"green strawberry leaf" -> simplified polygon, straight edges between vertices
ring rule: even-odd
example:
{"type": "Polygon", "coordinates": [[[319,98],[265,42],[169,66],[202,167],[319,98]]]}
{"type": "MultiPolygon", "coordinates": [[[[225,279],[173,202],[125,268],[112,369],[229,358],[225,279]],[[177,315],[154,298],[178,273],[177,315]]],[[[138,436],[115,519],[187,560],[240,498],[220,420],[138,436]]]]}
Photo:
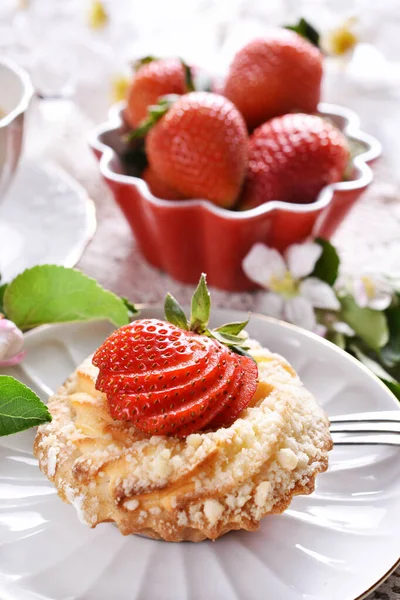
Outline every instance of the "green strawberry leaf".
{"type": "Polygon", "coordinates": [[[12,377],[3,375],[0,375],[0,436],[4,436],[16,433],[52,420],[52,418],[46,406],[32,390],[12,377]]]}
{"type": "Polygon", "coordinates": [[[13,321],[20,329],[25,330],[44,324],[101,319],[107,319],[118,327],[127,324],[129,320],[128,310],[123,300],[111,292],[104,289],[93,279],[76,270],[54,265],[42,265],[28,269],[18,276],[8,285],[4,295],[4,308],[8,318],[13,321]]]}
{"type": "Polygon", "coordinates": [[[230,347],[233,346],[237,346],[247,348],[247,339],[239,336],[233,335],[226,333],[222,333],[216,330],[208,330],[207,335],[230,347]]]}
{"type": "Polygon", "coordinates": [[[185,76],[185,80],[186,88],[187,92],[191,92],[195,91],[195,88],[193,80],[192,75],[191,67],[182,59],[180,59],[182,65],[184,69],[185,76]]]}
{"type": "Polygon", "coordinates": [[[332,286],[335,282],[337,278],[339,269],[340,260],[337,252],[333,245],[328,241],[322,238],[316,238],[314,241],[322,247],[322,252],[311,274],[312,277],[316,277],[332,286]]]}
{"type": "Polygon", "coordinates": [[[180,97],[178,94],[169,94],[159,98],[157,104],[149,106],[147,110],[148,116],[140,122],[138,127],[124,136],[124,141],[131,142],[144,137],[163,116],[180,97]]]}
{"type": "Polygon", "coordinates": [[[237,322],[227,323],[220,326],[214,329],[213,331],[215,331],[226,334],[237,335],[246,327],[249,321],[250,316],[246,321],[242,322],[237,322]]]}
{"type": "Polygon", "coordinates": [[[320,49],[320,35],[318,31],[307,21],[303,18],[300,18],[299,22],[294,25],[287,25],[283,27],[290,30],[291,30],[297,33],[306,39],[314,45],[320,49]]]}
{"type": "Polygon", "coordinates": [[[8,284],[4,284],[0,286],[0,313],[4,313],[4,295],[8,284]]]}
{"type": "Polygon", "coordinates": [[[400,306],[396,306],[387,310],[386,313],[390,334],[388,343],[382,348],[381,353],[382,360],[386,366],[390,368],[396,366],[400,361],[400,306]]]}
{"type": "Polygon", "coordinates": [[[346,296],[340,299],[342,308],[341,313],[342,320],[346,322],[366,344],[369,347],[377,351],[381,348],[386,345],[389,339],[389,333],[387,320],[384,313],[367,308],[360,308],[351,296],[346,296]]]}
{"type": "Polygon", "coordinates": [[[203,273],[200,278],[199,283],[192,297],[191,305],[190,326],[190,330],[199,333],[206,331],[210,315],[211,301],[206,282],[206,275],[203,273]]]}
{"type": "Polygon", "coordinates": [[[187,318],[181,306],[175,298],[169,293],[166,296],[164,306],[164,310],[166,318],[169,322],[180,328],[184,330],[188,330],[189,326],[187,318]]]}
{"type": "Polygon", "coordinates": [[[158,58],[152,55],[147,55],[133,62],[132,65],[134,70],[137,71],[143,66],[157,60],[159,60],[158,58]]]}

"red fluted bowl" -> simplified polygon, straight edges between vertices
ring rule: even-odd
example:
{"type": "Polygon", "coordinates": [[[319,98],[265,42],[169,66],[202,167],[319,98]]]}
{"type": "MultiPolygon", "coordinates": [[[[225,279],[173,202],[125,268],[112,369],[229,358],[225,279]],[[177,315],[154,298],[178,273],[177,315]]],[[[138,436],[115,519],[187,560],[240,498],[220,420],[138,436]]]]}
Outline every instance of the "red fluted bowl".
{"type": "Polygon", "coordinates": [[[380,142],[359,130],[359,119],[352,111],[335,105],[320,103],[319,114],[330,119],[348,138],[356,143],[360,153],[353,159],[351,176],[349,180],[326,186],[320,193],[316,201],[310,204],[294,204],[281,201],[272,201],[248,211],[237,212],[221,208],[203,199],[174,201],[156,198],[142,179],[125,174],[121,158],[124,149],[123,134],[127,131],[123,118],[124,104],[114,105],[110,111],[109,120],[90,134],[89,142],[99,162],[100,172],[112,191],[116,201],[122,210],[146,259],[154,266],[165,271],[178,281],[196,284],[202,271],[206,273],[209,285],[229,291],[242,291],[254,289],[256,285],[246,278],[241,266],[243,259],[255,243],[261,242],[283,251],[291,244],[304,241],[310,237],[320,236],[329,239],[373,179],[370,165],[381,153],[380,142]]]}

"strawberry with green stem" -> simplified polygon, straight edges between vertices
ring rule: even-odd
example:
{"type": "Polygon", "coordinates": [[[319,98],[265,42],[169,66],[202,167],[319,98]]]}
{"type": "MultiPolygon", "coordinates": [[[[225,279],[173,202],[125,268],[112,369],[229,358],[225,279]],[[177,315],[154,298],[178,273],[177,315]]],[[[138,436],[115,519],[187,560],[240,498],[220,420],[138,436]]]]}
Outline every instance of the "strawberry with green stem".
{"type": "Polygon", "coordinates": [[[110,411],[114,418],[127,421],[149,435],[174,435],[183,437],[198,431],[230,426],[250,402],[256,390],[258,371],[256,363],[246,352],[246,338],[242,332],[247,322],[226,324],[214,329],[209,329],[210,297],[203,274],[192,299],[190,320],[187,318],[182,308],[169,293],[165,301],[166,322],[155,319],[140,319],[114,332],[95,353],[92,363],[100,369],[95,387],[107,395],[110,411]]]}

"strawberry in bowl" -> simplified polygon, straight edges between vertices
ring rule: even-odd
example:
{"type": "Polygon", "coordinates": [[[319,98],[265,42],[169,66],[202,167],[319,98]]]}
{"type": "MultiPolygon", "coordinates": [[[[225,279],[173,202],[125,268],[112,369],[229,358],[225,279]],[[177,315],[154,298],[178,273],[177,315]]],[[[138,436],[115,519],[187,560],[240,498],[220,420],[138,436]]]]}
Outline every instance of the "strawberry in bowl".
{"type": "Polygon", "coordinates": [[[125,103],[111,109],[110,121],[95,131],[89,141],[100,163],[100,170],[126,217],[145,257],[152,265],[166,271],[178,281],[195,284],[201,272],[207,271],[210,284],[225,290],[238,291],[253,289],[256,285],[247,278],[242,268],[242,261],[255,243],[264,243],[281,251],[312,236],[330,237],[372,180],[372,173],[369,166],[380,153],[380,143],[360,131],[357,116],[347,109],[319,102],[322,57],[319,50],[293,32],[277,31],[248,45],[234,58],[221,89],[225,95],[206,92],[164,93],[148,109],[148,116],[132,132],[125,103]],[[134,171],[125,158],[134,156],[138,147],[141,163],[133,161],[134,171]],[[252,73],[252,85],[244,83],[246,72],[252,73]],[[358,155],[351,158],[349,148],[357,145],[358,155]],[[292,74],[303,73],[299,79],[292,74]]]}

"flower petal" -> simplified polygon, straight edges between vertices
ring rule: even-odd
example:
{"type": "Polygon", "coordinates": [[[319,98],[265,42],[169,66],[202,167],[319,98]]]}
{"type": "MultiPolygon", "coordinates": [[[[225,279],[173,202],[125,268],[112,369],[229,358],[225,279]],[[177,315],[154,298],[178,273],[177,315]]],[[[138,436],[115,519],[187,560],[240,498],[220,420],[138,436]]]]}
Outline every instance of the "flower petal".
{"type": "Polygon", "coordinates": [[[280,319],[283,317],[284,300],[281,296],[272,292],[268,292],[261,295],[257,304],[257,310],[269,316],[280,319]]]}
{"type": "Polygon", "coordinates": [[[368,301],[368,307],[375,310],[380,311],[386,310],[392,302],[393,297],[391,293],[384,292],[379,290],[375,297],[368,301]]]}
{"type": "Polygon", "coordinates": [[[368,296],[367,292],[366,287],[362,279],[357,277],[353,279],[352,284],[352,289],[355,301],[359,307],[363,308],[367,307],[368,303],[368,296]]]}
{"type": "Polygon", "coordinates": [[[311,303],[313,307],[318,308],[338,311],[340,308],[340,303],[333,289],[326,283],[315,277],[310,277],[301,282],[299,290],[300,294],[304,297],[311,303]]]}
{"type": "Polygon", "coordinates": [[[290,299],[285,303],[284,312],[285,319],[299,326],[311,331],[315,329],[317,323],[312,305],[305,297],[297,296],[290,299]]]}
{"type": "Polygon", "coordinates": [[[300,279],[310,274],[313,270],[322,252],[322,247],[318,244],[311,242],[310,243],[294,244],[287,249],[286,254],[286,258],[289,269],[295,279],[300,279]]]}
{"type": "Polygon", "coordinates": [[[14,366],[18,364],[22,361],[26,354],[26,351],[23,351],[6,360],[0,360],[0,367],[7,367],[14,366]]]}
{"type": "Polygon", "coordinates": [[[266,288],[268,288],[271,277],[283,278],[287,269],[285,262],[282,256],[278,251],[258,242],[252,247],[250,251],[243,260],[242,266],[244,272],[248,278],[266,288]]]}
{"type": "Polygon", "coordinates": [[[355,335],[355,331],[345,322],[341,321],[333,322],[332,329],[338,333],[342,334],[349,337],[353,337],[355,335]]]}

